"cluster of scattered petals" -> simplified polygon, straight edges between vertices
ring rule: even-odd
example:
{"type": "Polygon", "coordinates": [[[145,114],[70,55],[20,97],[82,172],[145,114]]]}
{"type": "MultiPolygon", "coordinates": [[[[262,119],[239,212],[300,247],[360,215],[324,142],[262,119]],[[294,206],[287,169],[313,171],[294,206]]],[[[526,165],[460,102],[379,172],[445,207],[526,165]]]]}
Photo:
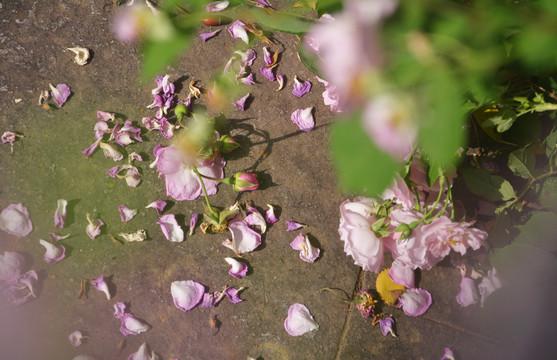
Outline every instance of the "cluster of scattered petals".
{"type": "Polygon", "coordinates": [[[118,302],[114,304],[115,311],[114,316],[121,320],[121,324],[120,331],[124,336],[133,335],[137,335],[146,331],[150,329],[150,326],[138,319],[132,314],[127,312],[127,306],[122,302],[118,302]]]}
{"type": "Polygon", "coordinates": [[[91,284],[98,290],[102,292],[106,295],[108,301],[109,300],[110,300],[112,296],[110,292],[109,286],[104,275],[100,275],[100,277],[96,279],[91,281],[91,284]]]}
{"type": "Polygon", "coordinates": [[[103,220],[97,219],[93,220],[91,219],[89,214],[86,214],[88,224],[86,228],[86,232],[88,236],[92,239],[94,239],[98,236],[99,236],[101,232],[101,228],[104,224],[103,220]]]}
{"type": "Polygon", "coordinates": [[[315,121],[313,115],[313,107],[309,107],[305,109],[298,109],[294,111],[291,115],[291,121],[299,127],[301,131],[306,132],[311,131],[315,126],[315,121]]]}
{"type": "Polygon", "coordinates": [[[33,230],[33,226],[31,221],[29,215],[28,209],[21,203],[14,204],[10,204],[4,209],[0,213],[0,229],[12,235],[19,237],[25,237],[33,230]]]}
{"type": "Polygon", "coordinates": [[[230,34],[233,38],[238,38],[245,42],[247,45],[249,42],[249,38],[247,32],[245,28],[245,23],[239,20],[235,20],[229,27],[228,30],[230,34]]]}
{"type": "Polygon", "coordinates": [[[158,76],[156,79],[156,83],[157,87],[152,90],[153,98],[153,103],[147,106],[147,108],[159,108],[155,115],[157,119],[163,118],[167,113],[170,107],[174,105],[174,99],[175,85],[169,80],[170,76],[168,74],[164,76],[158,76]]]}
{"type": "Polygon", "coordinates": [[[24,272],[26,264],[23,256],[20,253],[7,251],[0,255],[0,287],[7,303],[16,306],[23,304],[33,297],[35,297],[34,289],[38,281],[38,275],[35,270],[31,270],[24,272]]]}
{"type": "Polygon", "coordinates": [[[248,266],[246,264],[235,259],[230,257],[226,257],[225,260],[231,267],[231,268],[228,273],[235,278],[239,279],[246,276],[248,270],[248,266]]]}
{"type": "Polygon", "coordinates": [[[176,281],[172,282],[171,287],[171,293],[173,300],[175,306],[179,309],[185,312],[193,309],[196,305],[200,303],[203,298],[205,292],[205,288],[203,285],[192,280],[185,280],[183,281],[176,281]]]}
{"type": "Polygon", "coordinates": [[[288,315],[284,322],[284,326],[288,334],[292,336],[300,336],[306,333],[317,329],[319,326],[312,316],[308,308],[304,305],[300,303],[296,303],[291,305],[288,311],[288,315]]]}
{"type": "Polygon", "coordinates": [[[292,94],[298,97],[301,97],[310,91],[312,84],[308,81],[299,81],[296,75],[294,77],[294,82],[293,87],[292,94]]]}
{"type": "Polygon", "coordinates": [[[39,239],[40,244],[46,249],[44,257],[45,262],[53,264],[58,262],[65,258],[65,247],[61,245],[57,246],[48,241],[43,240],[39,239]]]}
{"type": "Polygon", "coordinates": [[[122,222],[127,222],[134,218],[138,213],[138,209],[131,209],[129,208],[125,205],[122,205],[118,206],[118,209],[120,216],[122,222]]]}
{"type": "Polygon", "coordinates": [[[75,347],[82,345],[84,337],[84,336],[81,331],[77,330],[74,330],[68,337],[68,339],[71,345],[75,347]]]}
{"type": "Polygon", "coordinates": [[[167,214],[162,216],[156,224],[159,224],[164,235],[166,239],[172,242],[180,242],[184,241],[184,232],[182,228],[178,223],[176,219],[174,214],[167,214]]]}
{"type": "Polygon", "coordinates": [[[149,348],[147,344],[146,343],[142,343],[137,351],[133,353],[128,356],[127,360],[158,360],[161,358],[157,355],[156,355],[154,351],[149,352],[149,348]]]}
{"type": "Polygon", "coordinates": [[[306,262],[313,263],[319,256],[320,252],[319,248],[315,247],[311,244],[308,236],[301,233],[296,236],[294,240],[290,244],[292,249],[300,251],[299,255],[302,260],[306,262]]]}
{"type": "Polygon", "coordinates": [[[424,314],[428,310],[432,303],[432,299],[431,295],[427,290],[415,288],[416,289],[407,289],[398,299],[398,307],[403,309],[404,313],[409,316],[419,316],[424,314]]]}
{"type": "Polygon", "coordinates": [[[339,230],[340,237],[344,244],[344,250],[346,254],[352,256],[356,265],[362,266],[365,271],[379,272],[383,264],[383,254],[384,246],[382,242],[370,228],[378,220],[373,214],[373,207],[376,205],[374,200],[369,198],[359,197],[352,201],[347,200],[341,204],[340,209],[341,214],[339,230]]]}

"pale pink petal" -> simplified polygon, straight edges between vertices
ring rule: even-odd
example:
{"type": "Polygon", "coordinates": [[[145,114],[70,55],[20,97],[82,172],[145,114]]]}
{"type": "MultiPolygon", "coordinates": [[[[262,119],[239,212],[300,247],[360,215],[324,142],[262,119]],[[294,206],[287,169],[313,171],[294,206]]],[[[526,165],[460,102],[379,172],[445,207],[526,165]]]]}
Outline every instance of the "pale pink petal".
{"type": "Polygon", "coordinates": [[[246,276],[248,270],[248,266],[246,264],[235,259],[230,257],[226,257],[225,260],[231,267],[230,271],[229,269],[229,274],[234,277],[238,279],[242,278],[242,277],[246,276]]]}
{"type": "Polygon", "coordinates": [[[168,215],[163,215],[157,223],[161,226],[161,229],[166,239],[172,242],[182,242],[184,239],[184,233],[182,228],[177,222],[174,214],[166,214],[168,215]]]}
{"type": "Polygon", "coordinates": [[[275,75],[273,72],[274,67],[268,68],[270,67],[260,67],[259,69],[262,75],[266,77],[269,81],[275,81],[275,75]]]}
{"type": "Polygon", "coordinates": [[[319,326],[310,313],[308,308],[302,304],[296,303],[291,305],[288,311],[288,315],[284,322],[284,326],[288,334],[292,336],[300,336],[310,331],[316,330],[319,326]]]}
{"type": "Polygon", "coordinates": [[[133,353],[128,356],[127,360],[159,360],[159,356],[157,356],[152,350],[150,354],[149,352],[150,348],[149,350],[147,343],[143,343],[139,348],[137,352],[133,353]]]}
{"type": "Polygon", "coordinates": [[[299,255],[302,260],[306,262],[312,263],[318,258],[320,253],[320,249],[312,246],[307,235],[300,233],[290,244],[292,249],[300,251],[299,255]]]}
{"type": "Polygon", "coordinates": [[[19,237],[23,237],[28,235],[33,229],[32,223],[29,217],[29,213],[27,208],[21,203],[8,205],[0,214],[0,229],[12,235],[19,237]]]}
{"type": "Polygon", "coordinates": [[[431,295],[428,291],[423,289],[416,288],[414,289],[408,289],[399,297],[398,302],[399,303],[398,307],[402,307],[403,311],[410,316],[419,316],[423,314],[428,310],[432,303],[431,295]]]}
{"type": "Polygon", "coordinates": [[[70,88],[68,85],[64,84],[59,84],[55,87],[51,84],[50,83],[51,94],[52,98],[56,104],[58,108],[61,108],[63,105],[67,100],[71,93],[70,88]]]}
{"type": "Polygon", "coordinates": [[[200,33],[199,35],[205,43],[208,39],[209,39],[215,36],[219,33],[221,29],[219,29],[217,30],[212,32],[204,33],[200,33]]]}
{"type": "Polygon", "coordinates": [[[219,12],[227,8],[229,4],[229,1],[215,1],[205,5],[205,8],[207,12],[219,12]]]}
{"type": "Polygon", "coordinates": [[[239,296],[239,292],[243,290],[243,288],[237,289],[236,289],[233,287],[227,287],[224,291],[224,293],[231,302],[235,304],[243,301],[239,296]]]}
{"type": "Polygon", "coordinates": [[[236,107],[241,110],[244,111],[245,109],[245,105],[247,100],[250,96],[250,93],[247,94],[236,101],[235,102],[236,107]]]}
{"type": "Polygon", "coordinates": [[[101,139],[102,138],[99,138],[91,145],[87,148],[81,151],[85,156],[87,158],[91,156],[95,149],[99,146],[101,139]]]}
{"type": "Polygon", "coordinates": [[[114,178],[116,178],[120,171],[124,170],[124,169],[126,165],[116,165],[105,172],[111,177],[114,178]]]}
{"type": "Polygon", "coordinates": [[[248,214],[243,220],[250,226],[255,227],[259,227],[260,233],[263,234],[266,232],[267,226],[265,219],[258,210],[253,207],[250,206],[248,209],[248,214]]]}
{"type": "Polygon", "coordinates": [[[104,275],[101,275],[100,277],[95,280],[92,280],[91,283],[96,289],[100,291],[105,293],[107,300],[111,300],[111,296],[108,284],[105,279],[104,275]]]}
{"type": "Polygon", "coordinates": [[[312,130],[315,126],[315,121],[312,113],[313,111],[313,106],[305,109],[298,109],[294,111],[291,115],[291,121],[299,127],[301,131],[307,132],[312,130]]]}
{"type": "Polygon", "coordinates": [[[111,131],[108,125],[105,121],[99,121],[95,124],[94,129],[95,138],[99,140],[106,134],[111,132],[111,131]]]}
{"type": "Polygon", "coordinates": [[[84,338],[83,334],[79,330],[75,330],[68,336],[68,340],[69,340],[71,345],[75,347],[77,347],[81,345],[84,338]]]}
{"type": "Polygon", "coordinates": [[[237,20],[236,21],[232,23],[228,29],[228,30],[230,34],[233,38],[239,38],[247,44],[248,42],[249,44],[249,38],[245,28],[245,24],[241,21],[237,20]]]}
{"type": "Polygon", "coordinates": [[[54,219],[55,224],[54,227],[57,228],[64,228],[64,224],[67,213],[66,212],[66,208],[68,203],[67,201],[63,199],[59,199],[57,202],[57,207],[55,212],[54,219]]]}
{"type": "Polygon", "coordinates": [[[240,78],[240,82],[247,85],[253,85],[255,84],[254,77],[253,73],[250,73],[245,77],[240,78]]]}
{"type": "Polygon", "coordinates": [[[130,166],[130,167],[127,172],[123,175],[116,175],[120,178],[124,178],[128,186],[133,187],[137,187],[141,181],[141,176],[138,170],[135,166],[130,166]]]}
{"type": "Polygon", "coordinates": [[[299,222],[290,221],[286,221],[287,229],[287,231],[292,231],[297,230],[306,226],[306,225],[298,223],[299,222]]]}
{"type": "Polygon", "coordinates": [[[146,208],[154,208],[159,216],[163,214],[162,213],[167,204],[167,202],[163,200],[156,200],[154,201],[145,207],[146,208]]]}
{"type": "Polygon", "coordinates": [[[94,239],[98,236],[99,236],[101,232],[100,227],[104,225],[103,221],[99,219],[97,219],[94,221],[90,219],[89,214],[87,214],[87,219],[89,224],[87,225],[86,230],[87,235],[92,239],[94,239]]]}
{"type": "Polygon", "coordinates": [[[113,113],[108,112],[104,111],[97,111],[97,118],[105,122],[110,121],[114,121],[115,119],[115,114],[113,113]]]}
{"type": "Polygon", "coordinates": [[[114,145],[106,143],[100,142],[99,145],[103,151],[104,154],[106,158],[109,158],[114,160],[115,161],[119,161],[123,159],[123,155],[122,154],[114,145]]]}
{"type": "Polygon", "coordinates": [[[54,243],[67,238],[71,235],[70,234],[64,235],[59,235],[53,232],[50,232],[48,233],[50,238],[51,243],[54,243]]]}
{"type": "Polygon", "coordinates": [[[185,312],[190,310],[198,304],[201,300],[205,292],[205,287],[201,284],[191,280],[185,281],[176,281],[172,282],[171,287],[171,293],[175,306],[179,309],[185,312]]]}
{"type": "Polygon", "coordinates": [[[257,56],[256,52],[252,49],[249,49],[245,52],[238,50],[233,53],[240,55],[242,65],[247,66],[249,67],[253,65],[253,63],[257,56]]]}
{"type": "Polygon", "coordinates": [[[455,360],[454,354],[453,353],[451,349],[447,347],[445,347],[444,350],[444,354],[442,358],[439,360],[455,360]]]}
{"type": "Polygon", "coordinates": [[[121,220],[123,222],[127,222],[137,215],[138,211],[137,209],[130,209],[125,205],[121,205],[117,207],[120,214],[121,220]]]}
{"type": "Polygon", "coordinates": [[[501,281],[496,272],[495,268],[492,268],[488,273],[486,277],[483,277],[478,287],[479,292],[480,296],[481,305],[483,305],[488,296],[498,288],[502,287],[501,281]]]}
{"type": "Polygon", "coordinates": [[[276,223],[278,220],[278,219],[275,214],[274,209],[275,208],[271,205],[267,204],[268,208],[268,209],[265,216],[267,222],[270,224],[276,223]]]}
{"type": "Polygon", "coordinates": [[[65,258],[65,250],[64,246],[58,246],[58,247],[47,241],[40,239],[39,241],[42,246],[45,247],[46,251],[44,256],[44,260],[48,263],[49,263],[53,264],[58,262],[65,258]]]}
{"type": "Polygon", "coordinates": [[[232,240],[230,245],[233,250],[237,253],[251,252],[258,247],[261,243],[261,235],[249,228],[248,224],[244,220],[234,219],[229,222],[228,227],[231,233],[232,240]]]}
{"type": "Polygon", "coordinates": [[[114,311],[115,309],[114,316],[119,319],[123,318],[123,317],[126,312],[127,305],[123,302],[118,302],[114,304],[114,311]]]}
{"type": "Polygon", "coordinates": [[[395,260],[388,271],[388,274],[391,280],[397,284],[402,285],[408,288],[414,288],[415,280],[415,276],[414,269],[410,266],[398,260],[395,260]]]}
{"type": "Polygon", "coordinates": [[[120,331],[124,336],[133,335],[137,335],[146,331],[150,329],[150,326],[138,319],[131,313],[125,313],[121,319],[121,324],[120,331]]]}
{"type": "Polygon", "coordinates": [[[456,297],[457,302],[463,307],[466,307],[478,303],[480,299],[480,296],[474,280],[468,277],[462,277],[460,285],[460,291],[456,297]]]}
{"type": "Polygon", "coordinates": [[[298,97],[301,97],[310,91],[312,85],[309,81],[305,81],[301,82],[298,80],[296,74],[294,77],[294,81],[292,93],[293,94],[298,97]]]}

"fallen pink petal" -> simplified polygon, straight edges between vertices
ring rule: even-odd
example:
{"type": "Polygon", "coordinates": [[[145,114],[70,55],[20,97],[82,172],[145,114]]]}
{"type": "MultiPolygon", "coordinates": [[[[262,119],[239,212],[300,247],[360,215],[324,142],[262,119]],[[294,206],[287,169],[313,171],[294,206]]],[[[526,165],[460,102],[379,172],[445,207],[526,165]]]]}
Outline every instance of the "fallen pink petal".
{"type": "Polygon", "coordinates": [[[182,228],[177,222],[174,214],[169,214],[161,216],[161,217],[157,224],[159,224],[164,235],[166,239],[172,242],[180,242],[184,241],[184,233],[182,228]]]}
{"type": "Polygon", "coordinates": [[[65,258],[65,247],[61,245],[60,246],[56,246],[53,244],[47,241],[40,239],[39,240],[40,244],[44,247],[46,251],[44,257],[45,262],[52,264],[54,264],[60,261],[65,258]]]}
{"type": "Polygon", "coordinates": [[[217,30],[212,32],[204,33],[200,33],[199,35],[202,39],[205,42],[210,39],[216,36],[220,31],[220,29],[217,30]]]}
{"type": "Polygon", "coordinates": [[[159,360],[159,358],[155,353],[154,351],[149,352],[149,349],[150,350],[148,346],[145,342],[140,345],[140,346],[138,350],[134,353],[130,354],[127,359],[128,360],[159,360]]]}
{"type": "Polygon", "coordinates": [[[0,257],[0,280],[8,282],[16,282],[19,277],[20,276],[25,265],[25,258],[20,254],[16,252],[6,251],[0,257]]]}
{"type": "Polygon", "coordinates": [[[157,212],[158,215],[161,216],[163,211],[167,204],[167,202],[163,200],[156,200],[154,201],[145,207],[146,208],[154,208],[157,212]]]}
{"type": "Polygon", "coordinates": [[[274,91],[279,91],[283,89],[285,84],[285,76],[282,74],[277,74],[276,77],[276,79],[278,83],[278,88],[274,91]]]}
{"type": "Polygon", "coordinates": [[[128,222],[134,218],[138,213],[138,209],[131,209],[129,208],[125,205],[122,205],[118,206],[118,209],[120,216],[122,222],[128,222]]]}
{"type": "Polygon", "coordinates": [[[121,324],[120,331],[124,336],[133,335],[137,335],[141,333],[145,332],[150,329],[150,326],[138,319],[131,313],[125,313],[121,319],[121,324]]]}
{"type": "Polygon", "coordinates": [[[270,81],[275,81],[276,78],[274,73],[273,71],[274,67],[260,67],[259,69],[262,75],[270,81]]]}
{"type": "Polygon", "coordinates": [[[231,302],[235,304],[243,301],[239,296],[239,294],[244,288],[235,289],[234,287],[227,287],[224,291],[224,293],[231,302]]]}
{"type": "Polygon", "coordinates": [[[410,266],[396,259],[392,264],[388,271],[388,274],[391,280],[397,284],[402,285],[408,288],[414,288],[415,280],[415,274],[414,269],[410,266]]]}
{"type": "Polygon", "coordinates": [[[189,226],[189,230],[188,235],[192,235],[196,226],[200,213],[193,213],[190,220],[189,226]]]}
{"type": "Polygon", "coordinates": [[[60,235],[56,233],[52,232],[48,232],[49,236],[51,242],[54,243],[67,238],[71,235],[70,234],[64,235],[60,235]]]}
{"type": "Polygon", "coordinates": [[[460,291],[456,297],[457,302],[463,307],[467,307],[474,304],[478,303],[480,300],[480,296],[476,285],[473,279],[468,277],[463,276],[460,285],[460,291]]]}
{"type": "Polygon", "coordinates": [[[239,279],[246,276],[248,270],[248,266],[246,264],[235,259],[230,257],[226,257],[225,260],[231,267],[231,268],[228,273],[235,278],[239,279]]]}
{"type": "Polygon", "coordinates": [[[201,301],[203,297],[205,292],[205,288],[203,285],[192,280],[188,280],[186,281],[176,281],[172,282],[171,287],[171,293],[173,300],[175,306],[179,309],[185,312],[190,310],[196,306],[201,301]]]}
{"type": "Polygon", "coordinates": [[[73,347],[77,347],[81,345],[82,345],[84,337],[81,331],[77,330],[74,330],[68,337],[68,339],[73,347]]]}
{"type": "Polygon", "coordinates": [[[301,82],[299,81],[296,75],[294,77],[294,81],[292,93],[293,94],[298,97],[301,97],[310,91],[312,86],[310,82],[309,81],[305,81],[301,82]]]}
{"type": "Polygon", "coordinates": [[[394,321],[392,317],[387,317],[379,320],[380,329],[383,335],[386,336],[390,333],[393,337],[397,337],[394,331],[394,321]]]}
{"type": "Polygon", "coordinates": [[[141,175],[138,170],[135,166],[130,166],[129,168],[124,175],[117,175],[118,178],[124,178],[128,186],[133,187],[137,187],[141,181],[141,175]]]}
{"type": "Polygon", "coordinates": [[[89,158],[99,145],[101,140],[101,138],[99,138],[91,145],[87,148],[81,151],[85,156],[87,158],[89,158]]]}
{"type": "Polygon", "coordinates": [[[104,111],[97,111],[97,118],[103,121],[103,122],[114,121],[115,119],[115,114],[113,113],[108,112],[104,111]]]}
{"type": "Polygon", "coordinates": [[[432,299],[431,295],[427,290],[415,288],[406,290],[398,299],[399,304],[398,307],[402,307],[405,314],[411,316],[419,316],[423,314],[428,310],[432,303],[432,299]]]}
{"type": "Polygon", "coordinates": [[[105,157],[111,159],[115,161],[119,161],[123,159],[123,155],[122,154],[114,145],[106,143],[100,142],[99,141],[99,145],[103,152],[105,157]]]}
{"type": "Polygon", "coordinates": [[[123,317],[126,312],[127,307],[125,303],[123,302],[118,302],[114,304],[114,308],[115,312],[114,313],[114,317],[119,319],[123,318],[123,317]]]}
{"type": "Polygon", "coordinates": [[[444,350],[444,354],[442,358],[439,360],[455,360],[454,354],[453,353],[451,349],[447,347],[445,347],[444,350]]]}
{"type": "Polygon", "coordinates": [[[261,243],[261,235],[249,228],[248,224],[244,221],[239,219],[234,219],[229,222],[228,227],[231,234],[232,240],[224,243],[224,245],[230,248],[238,254],[252,251],[256,249],[261,243]]]}
{"type": "Polygon", "coordinates": [[[64,84],[58,84],[55,88],[52,84],[48,84],[51,90],[51,95],[58,108],[61,108],[63,105],[67,100],[71,93],[70,87],[68,85],[64,84]]]}
{"type": "Polygon", "coordinates": [[[229,4],[229,1],[215,1],[205,5],[205,8],[207,12],[219,12],[227,8],[229,4]]]}
{"type": "Polygon", "coordinates": [[[88,236],[92,239],[94,239],[98,236],[99,236],[101,232],[101,228],[104,224],[103,220],[97,219],[93,220],[91,219],[89,214],[86,214],[88,224],[86,228],[86,232],[88,236]]]}
{"type": "Polygon", "coordinates": [[[294,231],[304,227],[306,227],[306,225],[297,222],[291,221],[286,221],[287,229],[287,231],[294,231]]]}
{"type": "Polygon", "coordinates": [[[245,110],[245,106],[246,102],[250,96],[250,93],[248,93],[236,101],[235,102],[236,107],[239,109],[243,111],[245,110]]]}
{"type": "Polygon", "coordinates": [[[312,113],[313,111],[313,106],[305,109],[298,109],[294,111],[291,115],[291,121],[299,127],[301,131],[307,132],[312,130],[315,126],[315,121],[312,113]]]}
{"type": "Polygon", "coordinates": [[[258,210],[251,206],[247,208],[248,214],[243,220],[250,226],[253,227],[258,227],[261,234],[265,233],[267,229],[267,223],[265,219],[258,210]]]}
{"type": "Polygon", "coordinates": [[[55,228],[64,228],[65,220],[65,219],[67,215],[66,206],[67,208],[68,202],[67,201],[63,199],[59,199],[57,202],[57,206],[54,217],[55,228]]]}
{"type": "Polygon", "coordinates": [[[310,313],[309,309],[304,305],[300,303],[296,303],[291,305],[288,311],[288,315],[284,322],[284,326],[288,334],[292,336],[300,336],[306,333],[317,329],[319,326],[310,313]]]}
{"type": "Polygon", "coordinates": [[[24,237],[28,235],[33,230],[33,226],[31,221],[29,215],[28,209],[21,203],[14,204],[10,204],[0,212],[0,229],[12,235],[19,237],[24,237]]]}
{"type": "Polygon", "coordinates": [[[228,30],[230,34],[233,38],[239,38],[247,44],[248,42],[249,44],[249,38],[245,28],[245,24],[241,21],[240,20],[236,20],[229,26],[228,30]]]}
{"type": "Polygon", "coordinates": [[[112,296],[110,292],[108,284],[104,276],[105,275],[100,275],[100,277],[96,279],[91,281],[91,284],[98,290],[102,292],[106,295],[108,301],[109,300],[110,300],[112,296]]]}
{"type": "Polygon", "coordinates": [[[278,219],[275,214],[274,207],[271,205],[267,204],[268,209],[265,214],[265,217],[266,221],[270,224],[276,223],[278,220],[278,219]]]}
{"type": "Polygon", "coordinates": [[[312,246],[307,235],[301,233],[296,236],[294,240],[290,244],[292,249],[300,251],[299,255],[302,260],[306,262],[313,263],[318,258],[320,253],[320,249],[312,246]]]}

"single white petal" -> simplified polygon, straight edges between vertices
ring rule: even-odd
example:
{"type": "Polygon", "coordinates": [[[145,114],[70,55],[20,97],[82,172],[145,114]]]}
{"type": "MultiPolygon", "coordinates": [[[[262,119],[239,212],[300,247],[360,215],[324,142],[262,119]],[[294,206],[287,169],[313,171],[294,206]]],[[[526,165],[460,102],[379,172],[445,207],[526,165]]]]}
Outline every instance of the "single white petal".
{"type": "Polygon", "coordinates": [[[201,284],[191,280],[186,281],[176,281],[172,282],[171,287],[171,294],[173,298],[174,303],[176,307],[185,312],[190,310],[198,304],[201,300],[205,291],[205,287],[201,284]]]}
{"type": "Polygon", "coordinates": [[[163,215],[157,223],[161,226],[161,229],[166,239],[172,242],[182,242],[184,239],[184,232],[180,225],[177,222],[174,214],[166,214],[168,215],[163,215]]]}
{"type": "Polygon", "coordinates": [[[318,323],[314,320],[310,313],[308,308],[304,304],[296,303],[291,305],[288,311],[288,315],[284,322],[285,328],[289,335],[294,336],[299,336],[316,329],[319,327],[318,323]]]}
{"type": "Polygon", "coordinates": [[[27,208],[23,204],[20,203],[16,204],[11,204],[1,211],[0,216],[0,229],[5,231],[10,234],[20,237],[26,236],[31,232],[33,228],[29,215],[27,208]]]}

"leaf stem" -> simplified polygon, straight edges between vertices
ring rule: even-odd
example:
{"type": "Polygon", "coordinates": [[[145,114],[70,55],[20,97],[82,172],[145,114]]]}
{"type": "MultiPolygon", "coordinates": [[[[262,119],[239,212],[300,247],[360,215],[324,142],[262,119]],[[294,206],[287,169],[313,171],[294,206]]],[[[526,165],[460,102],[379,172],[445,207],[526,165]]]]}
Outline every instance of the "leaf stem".
{"type": "Polygon", "coordinates": [[[204,195],[208,209],[208,210],[212,216],[216,216],[218,219],[218,215],[213,209],[209,201],[208,196],[205,185],[203,179],[203,175],[199,173],[197,167],[193,166],[193,170],[197,175],[201,183],[204,194],[204,195]]]}

